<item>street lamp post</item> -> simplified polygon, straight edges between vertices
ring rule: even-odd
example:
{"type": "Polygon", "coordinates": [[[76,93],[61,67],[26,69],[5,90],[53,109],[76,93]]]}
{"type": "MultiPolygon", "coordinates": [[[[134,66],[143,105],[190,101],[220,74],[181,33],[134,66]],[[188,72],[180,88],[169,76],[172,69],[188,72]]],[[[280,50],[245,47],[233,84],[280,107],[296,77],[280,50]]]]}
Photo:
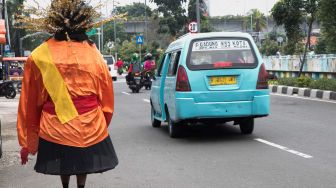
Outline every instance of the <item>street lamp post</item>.
{"type": "MultiPolygon", "coordinates": [[[[117,52],[117,48],[116,33],[116,19],[114,19],[114,40],[115,54],[115,61],[117,61],[117,55],[118,57],[117,52]]],[[[113,0],[113,16],[117,15],[116,14],[115,9],[115,0],[113,0]]]]}
{"type": "Polygon", "coordinates": [[[147,45],[148,40],[148,35],[147,30],[148,32],[147,27],[148,27],[147,22],[147,0],[145,0],[145,38],[144,42],[146,42],[147,46],[146,44],[146,52],[148,52],[148,43],[147,45]]]}
{"type": "Polygon", "coordinates": [[[98,41],[98,48],[100,52],[101,50],[101,28],[98,27],[97,29],[98,41]]]}
{"type": "Polygon", "coordinates": [[[197,23],[197,32],[200,33],[201,32],[200,17],[200,0],[196,0],[196,9],[197,23]]]}

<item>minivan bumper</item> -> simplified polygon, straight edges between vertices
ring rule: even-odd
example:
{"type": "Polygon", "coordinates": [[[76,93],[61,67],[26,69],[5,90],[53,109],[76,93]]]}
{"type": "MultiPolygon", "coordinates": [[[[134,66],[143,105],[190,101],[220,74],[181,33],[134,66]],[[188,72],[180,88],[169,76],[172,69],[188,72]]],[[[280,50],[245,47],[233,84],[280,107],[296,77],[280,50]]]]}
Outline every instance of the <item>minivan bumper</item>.
{"type": "Polygon", "coordinates": [[[227,118],[248,117],[260,117],[269,115],[270,105],[270,97],[268,93],[264,93],[266,94],[254,96],[251,101],[247,101],[213,102],[195,102],[195,98],[189,98],[185,96],[176,98],[175,113],[175,121],[183,120],[188,119],[200,119],[205,118],[203,119],[214,118],[223,118],[223,119],[227,118]]]}

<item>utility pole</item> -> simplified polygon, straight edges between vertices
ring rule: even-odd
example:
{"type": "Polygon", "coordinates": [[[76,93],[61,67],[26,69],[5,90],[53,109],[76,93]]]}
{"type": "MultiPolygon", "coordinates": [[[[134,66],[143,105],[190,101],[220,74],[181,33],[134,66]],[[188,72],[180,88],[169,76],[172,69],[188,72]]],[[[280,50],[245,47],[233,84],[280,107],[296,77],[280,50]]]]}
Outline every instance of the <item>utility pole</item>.
{"type": "MultiPolygon", "coordinates": [[[[104,23],[102,23],[101,28],[101,40],[100,45],[101,45],[100,49],[103,50],[104,48],[104,23]]],[[[102,13],[103,11],[102,10],[103,6],[101,6],[100,11],[101,17],[103,14],[102,13]]],[[[100,0],[100,4],[101,2],[101,0],[100,0]]]]}
{"type": "Polygon", "coordinates": [[[201,32],[200,17],[200,0],[196,0],[196,9],[197,23],[197,30],[199,34],[201,32]]]}
{"type": "Polygon", "coordinates": [[[250,19],[251,25],[251,34],[253,31],[253,12],[251,12],[251,17],[250,15],[251,21],[250,19]]]}
{"type": "MultiPolygon", "coordinates": [[[[117,48],[116,33],[116,19],[114,19],[114,39],[115,53],[115,61],[117,61],[117,55],[118,57],[117,48]]],[[[116,16],[115,5],[115,0],[113,0],[113,16],[115,17],[116,16]]]]}
{"type": "Polygon", "coordinates": [[[97,29],[98,41],[98,48],[100,52],[101,50],[101,28],[98,27],[97,29]]]}
{"type": "Polygon", "coordinates": [[[147,0],[145,0],[145,37],[144,42],[146,42],[146,51],[148,54],[148,35],[147,30],[148,32],[147,26],[148,28],[147,21],[147,0]]]}

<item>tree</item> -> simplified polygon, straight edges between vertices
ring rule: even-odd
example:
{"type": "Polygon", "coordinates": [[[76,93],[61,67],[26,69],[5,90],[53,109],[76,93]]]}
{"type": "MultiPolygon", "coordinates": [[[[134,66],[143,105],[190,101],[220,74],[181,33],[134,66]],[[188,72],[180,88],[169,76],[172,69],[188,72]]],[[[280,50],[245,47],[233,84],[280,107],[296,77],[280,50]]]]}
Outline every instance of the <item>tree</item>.
{"type": "Polygon", "coordinates": [[[23,6],[23,4],[24,0],[9,0],[11,1],[6,1],[7,8],[8,22],[9,28],[7,28],[7,29],[10,34],[11,38],[10,37],[11,46],[14,51],[16,54],[20,54],[19,49],[20,44],[19,43],[20,38],[26,35],[28,33],[23,29],[21,29],[15,28],[13,23],[15,22],[16,16],[17,14],[21,14],[21,10],[17,8],[23,6]]]}
{"type": "Polygon", "coordinates": [[[302,0],[279,0],[273,7],[271,11],[271,13],[275,21],[278,26],[283,25],[285,29],[288,40],[286,47],[288,53],[293,54],[294,54],[298,46],[302,39],[302,32],[300,26],[302,22],[303,12],[302,14],[303,2],[302,0]]]}
{"type": "Polygon", "coordinates": [[[280,48],[277,42],[273,40],[268,37],[265,41],[264,40],[261,46],[260,51],[262,55],[267,56],[275,55],[280,49],[280,48]]]}
{"type": "Polygon", "coordinates": [[[303,67],[306,61],[306,57],[308,49],[310,46],[310,37],[311,35],[313,22],[316,21],[316,17],[319,5],[319,0],[281,0],[276,3],[272,9],[272,15],[275,20],[277,25],[284,25],[288,39],[286,47],[289,52],[294,53],[300,48],[300,44],[302,39],[302,33],[300,25],[303,21],[305,16],[307,19],[308,29],[304,51],[303,58],[300,59],[301,64],[300,69],[298,76],[300,76],[302,72],[303,67]]]}
{"type": "Polygon", "coordinates": [[[323,38],[325,42],[327,52],[332,53],[336,53],[336,21],[335,23],[336,18],[335,9],[336,5],[336,1],[334,0],[321,0],[320,5],[319,15],[319,19],[322,23],[323,38]]]}
{"type": "Polygon", "coordinates": [[[246,18],[247,27],[251,28],[251,16],[252,18],[252,28],[254,32],[260,32],[264,30],[267,26],[267,20],[265,15],[257,9],[253,9],[250,11],[250,15],[247,17],[246,18]]]}
{"type": "MultiPolygon", "coordinates": [[[[200,16],[201,28],[201,32],[209,32],[213,31],[213,29],[210,24],[209,21],[209,17],[205,14],[207,14],[207,10],[205,2],[202,0],[200,0],[200,16]]],[[[188,22],[196,21],[197,20],[196,11],[196,0],[191,0],[189,1],[188,10],[188,22]]]]}
{"type": "Polygon", "coordinates": [[[159,16],[159,27],[158,32],[161,33],[168,33],[174,38],[183,31],[183,28],[187,26],[186,25],[188,20],[186,15],[186,11],[183,7],[184,3],[188,2],[186,1],[188,0],[169,0],[171,1],[163,0],[149,0],[152,2],[156,3],[158,12],[162,15],[159,16]]]}
{"type": "Polygon", "coordinates": [[[316,18],[318,10],[319,4],[319,0],[306,0],[304,3],[304,10],[308,19],[308,25],[307,40],[305,46],[304,54],[303,55],[303,59],[301,59],[301,63],[300,70],[298,76],[299,77],[300,77],[302,73],[303,67],[306,61],[307,51],[309,47],[310,49],[310,42],[312,31],[313,22],[316,21],[316,18]]]}
{"type": "Polygon", "coordinates": [[[145,11],[146,9],[147,16],[150,17],[152,16],[153,12],[149,6],[147,6],[143,3],[133,3],[132,5],[128,5],[122,6],[117,7],[116,10],[119,14],[122,14],[127,13],[128,15],[131,19],[134,18],[145,17],[145,11]]]}

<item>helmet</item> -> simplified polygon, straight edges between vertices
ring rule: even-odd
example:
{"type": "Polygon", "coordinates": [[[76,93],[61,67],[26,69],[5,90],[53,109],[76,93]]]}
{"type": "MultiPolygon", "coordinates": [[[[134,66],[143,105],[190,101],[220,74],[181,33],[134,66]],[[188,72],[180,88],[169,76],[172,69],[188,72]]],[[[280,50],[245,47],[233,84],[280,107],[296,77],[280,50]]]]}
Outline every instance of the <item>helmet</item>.
{"type": "Polygon", "coordinates": [[[134,61],[138,60],[139,56],[137,53],[133,53],[135,54],[132,54],[132,60],[134,61]]]}
{"type": "Polygon", "coordinates": [[[152,58],[152,54],[151,53],[147,53],[144,58],[147,60],[153,59],[152,58]]]}

